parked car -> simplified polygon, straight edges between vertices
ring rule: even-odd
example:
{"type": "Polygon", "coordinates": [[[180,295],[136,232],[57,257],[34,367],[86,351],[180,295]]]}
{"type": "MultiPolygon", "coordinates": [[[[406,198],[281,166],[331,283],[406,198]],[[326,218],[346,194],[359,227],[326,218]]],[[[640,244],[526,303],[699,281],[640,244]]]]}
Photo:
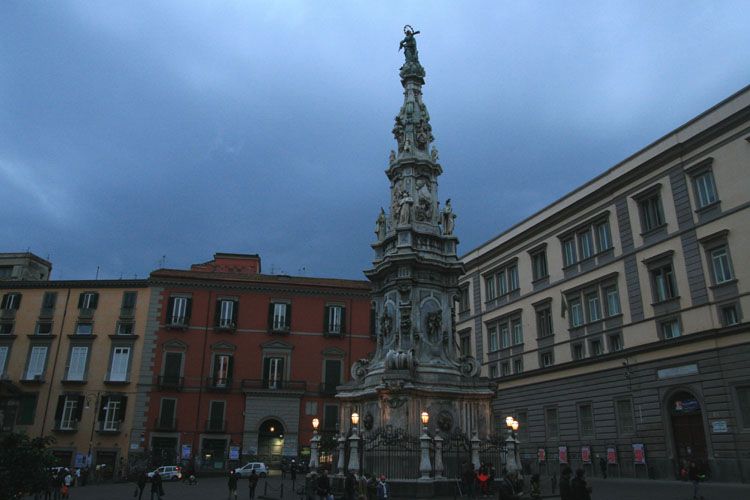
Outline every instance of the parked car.
{"type": "Polygon", "coordinates": [[[242,478],[246,478],[250,476],[253,470],[254,470],[259,477],[264,478],[268,475],[268,468],[266,464],[261,462],[249,462],[241,467],[235,469],[235,473],[236,473],[242,478]]]}
{"type": "Polygon", "coordinates": [[[176,466],[163,466],[159,467],[155,470],[147,473],[149,479],[153,478],[154,474],[157,472],[159,473],[163,481],[177,481],[182,479],[182,467],[174,465],[176,466]]]}

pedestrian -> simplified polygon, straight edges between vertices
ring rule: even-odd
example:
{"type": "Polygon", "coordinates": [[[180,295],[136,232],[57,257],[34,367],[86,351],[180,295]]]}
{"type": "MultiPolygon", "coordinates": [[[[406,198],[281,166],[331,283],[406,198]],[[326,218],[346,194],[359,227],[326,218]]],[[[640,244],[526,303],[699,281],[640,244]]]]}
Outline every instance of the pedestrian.
{"type": "Polygon", "coordinates": [[[293,459],[291,466],[290,474],[293,485],[293,488],[296,481],[297,471],[297,465],[293,459]]]}
{"type": "Polygon", "coordinates": [[[320,500],[327,500],[330,493],[330,482],[327,471],[326,469],[323,469],[321,475],[317,479],[316,492],[320,500]]]}
{"type": "Polygon", "coordinates": [[[81,468],[77,468],[75,469],[74,486],[82,486],[81,481],[81,468]]]}
{"type": "Polygon", "coordinates": [[[573,496],[573,500],[591,500],[591,487],[587,485],[584,477],[585,473],[583,469],[580,468],[576,470],[575,477],[571,482],[571,489],[573,496]]]}
{"type": "Polygon", "coordinates": [[[539,500],[542,498],[541,493],[541,489],[540,476],[537,472],[531,476],[530,483],[530,495],[533,500],[539,500]]]}
{"type": "Polygon", "coordinates": [[[151,483],[151,493],[150,500],[154,500],[154,495],[156,495],[157,500],[160,500],[164,494],[161,475],[155,470],[151,483]]]}
{"type": "Polygon", "coordinates": [[[236,472],[232,469],[229,474],[228,483],[228,487],[229,491],[228,500],[232,500],[232,497],[237,500],[237,488],[238,480],[236,472]]]}
{"type": "Polygon", "coordinates": [[[688,478],[693,484],[693,499],[698,500],[702,498],[699,492],[700,481],[706,477],[702,474],[696,462],[691,461],[689,465],[688,472],[688,478]]]}
{"type": "Polygon", "coordinates": [[[349,471],[346,476],[345,481],[345,500],[355,500],[355,492],[356,478],[353,472],[349,471]]]}
{"type": "Polygon", "coordinates": [[[572,471],[569,466],[565,466],[562,471],[560,477],[559,484],[560,500],[573,500],[573,494],[571,488],[571,479],[572,471]]]}
{"type": "Polygon", "coordinates": [[[289,466],[289,463],[283,463],[281,469],[281,476],[282,481],[286,479],[287,474],[287,470],[289,466]]]}
{"type": "Polygon", "coordinates": [[[474,498],[474,484],[476,480],[476,475],[472,465],[465,460],[462,465],[462,480],[463,490],[466,495],[470,498],[474,498]]]}
{"type": "Polygon", "coordinates": [[[252,500],[255,498],[255,492],[258,482],[259,478],[254,468],[249,477],[249,499],[252,500]]]}
{"type": "Polygon", "coordinates": [[[147,479],[146,473],[145,471],[141,471],[138,475],[137,480],[138,496],[138,500],[142,500],[143,491],[144,491],[146,485],[147,479]]]}
{"type": "Polygon", "coordinates": [[[520,498],[519,492],[517,492],[516,487],[518,477],[518,473],[515,471],[508,471],[498,485],[498,500],[516,500],[520,498]]]}
{"type": "Polygon", "coordinates": [[[381,474],[376,487],[377,499],[380,500],[389,498],[389,488],[386,482],[386,476],[383,474],[381,474]]]}
{"type": "Polygon", "coordinates": [[[607,479],[607,461],[604,457],[600,456],[599,457],[599,465],[601,473],[603,479],[607,479]]]}
{"type": "Polygon", "coordinates": [[[63,481],[62,494],[62,499],[68,499],[70,493],[69,491],[72,486],[73,481],[73,477],[69,470],[65,469],[63,481]]]}

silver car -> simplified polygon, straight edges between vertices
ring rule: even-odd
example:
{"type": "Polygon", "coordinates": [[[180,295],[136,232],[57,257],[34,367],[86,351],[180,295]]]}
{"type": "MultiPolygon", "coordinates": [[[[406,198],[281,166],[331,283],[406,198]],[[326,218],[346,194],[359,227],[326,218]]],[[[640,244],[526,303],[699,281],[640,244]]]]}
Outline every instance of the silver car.
{"type": "Polygon", "coordinates": [[[235,469],[235,473],[239,475],[242,478],[248,478],[254,470],[260,478],[265,478],[268,474],[268,469],[267,465],[261,462],[249,462],[243,466],[235,469]]]}
{"type": "Polygon", "coordinates": [[[182,468],[179,466],[161,466],[155,470],[148,473],[147,475],[149,479],[152,479],[155,473],[158,472],[161,477],[163,481],[179,481],[182,477],[182,468]]]}

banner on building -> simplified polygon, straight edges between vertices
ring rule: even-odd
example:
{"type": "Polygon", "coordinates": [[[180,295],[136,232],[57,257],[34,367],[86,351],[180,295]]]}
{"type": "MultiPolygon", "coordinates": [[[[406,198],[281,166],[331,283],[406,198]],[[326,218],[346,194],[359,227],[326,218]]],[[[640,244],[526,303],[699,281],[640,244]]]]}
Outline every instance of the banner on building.
{"type": "Polygon", "coordinates": [[[232,460],[239,460],[240,454],[240,447],[235,445],[229,447],[229,459],[232,460]]]}
{"type": "Polygon", "coordinates": [[[591,450],[589,446],[584,446],[582,447],[581,448],[581,459],[583,463],[591,463],[591,450]]]}
{"type": "Polygon", "coordinates": [[[644,444],[640,443],[632,443],[634,463],[644,465],[646,464],[644,444]]]}
{"type": "Polygon", "coordinates": [[[568,459],[567,446],[560,446],[559,449],[559,463],[562,464],[566,464],[568,463],[568,459]]]}
{"type": "Polygon", "coordinates": [[[607,450],[607,463],[611,465],[613,465],[617,464],[617,453],[615,448],[613,447],[608,447],[607,450]]]}
{"type": "Polygon", "coordinates": [[[192,445],[190,444],[183,444],[181,448],[181,458],[186,460],[191,458],[192,454],[192,445]]]}
{"type": "Polygon", "coordinates": [[[545,448],[538,448],[537,455],[538,461],[541,462],[545,462],[546,460],[546,452],[545,448]]]}

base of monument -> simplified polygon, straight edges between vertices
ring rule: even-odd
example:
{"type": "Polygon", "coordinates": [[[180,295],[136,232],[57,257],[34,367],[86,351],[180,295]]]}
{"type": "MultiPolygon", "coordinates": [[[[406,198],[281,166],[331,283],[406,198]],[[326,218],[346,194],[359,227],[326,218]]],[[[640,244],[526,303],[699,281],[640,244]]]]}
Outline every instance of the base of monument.
{"type": "Polygon", "coordinates": [[[390,489],[389,498],[423,498],[446,497],[460,496],[459,482],[457,480],[441,479],[414,479],[412,480],[388,480],[387,483],[390,489]]]}

